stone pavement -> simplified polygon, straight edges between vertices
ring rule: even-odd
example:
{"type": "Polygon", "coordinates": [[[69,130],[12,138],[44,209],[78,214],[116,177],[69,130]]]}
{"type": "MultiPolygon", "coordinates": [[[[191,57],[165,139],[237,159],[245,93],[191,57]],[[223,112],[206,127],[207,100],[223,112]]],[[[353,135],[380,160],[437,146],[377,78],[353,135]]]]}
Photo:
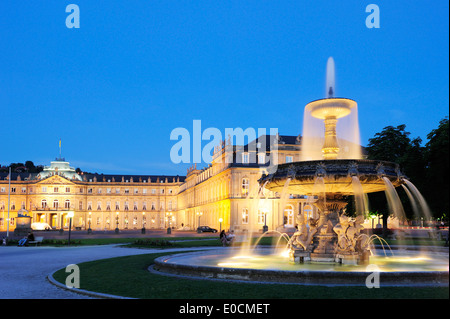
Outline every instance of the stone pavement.
{"type": "MultiPolygon", "coordinates": [[[[47,280],[47,276],[57,270],[65,267],[70,264],[76,264],[88,261],[129,255],[146,254],[157,252],[161,252],[161,249],[146,249],[124,248],[119,245],[100,245],[98,246],[47,247],[34,247],[0,246],[0,299],[85,299],[90,297],[56,287],[47,280]]],[[[163,251],[182,251],[186,249],[166,249],[163,251]]],[[[200,249],[204,250],[209,248],[201,247],[200,249]]],[[[189,250],[196,250],[196,248],[189,248],[189,250]]]]}

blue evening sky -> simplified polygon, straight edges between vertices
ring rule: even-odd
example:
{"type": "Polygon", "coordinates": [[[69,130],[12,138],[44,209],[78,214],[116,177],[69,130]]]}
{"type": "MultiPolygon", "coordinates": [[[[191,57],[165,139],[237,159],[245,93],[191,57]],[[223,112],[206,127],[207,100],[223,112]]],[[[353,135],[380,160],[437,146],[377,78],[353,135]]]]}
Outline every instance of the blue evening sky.
{"type": "Polygon", "coordinates": [[[62,138],[62,155],[74,166],[90,172],[134,174],[186,174],[186,164],[176,165],[170,161],[170,149],[176,143],[168,138],[175,127],[185,127],[191,132],[193,120],[202,120],[202,128],[215,127],[224,132],[225,128],[277,128],[281,135],[298,135],[301,131],[304,105],[325,95],[325,70],[328,57],[334,56],[337,76],[337,96],[352,98],[358,102],[362,145],[386,126],[405,124],[412,137],[420,136],[426,143],[426,136],[449,112],[449,5],[447,0],[384,1],[260,0],[203,1],[191,0],[131,0],[127,1],[43,0],[30,1],[2,0],[0,4],[0,108],[2,141],[0,149],[0,165],[29,160],[46,165],[59,155],[58,141],[62,138]],[[72,2],[80,7],[80,29],[67,29],[65,8],[72,2]],[[380,29],[366,28],[366,5],[376,3],[380,9],[380,29]]]}

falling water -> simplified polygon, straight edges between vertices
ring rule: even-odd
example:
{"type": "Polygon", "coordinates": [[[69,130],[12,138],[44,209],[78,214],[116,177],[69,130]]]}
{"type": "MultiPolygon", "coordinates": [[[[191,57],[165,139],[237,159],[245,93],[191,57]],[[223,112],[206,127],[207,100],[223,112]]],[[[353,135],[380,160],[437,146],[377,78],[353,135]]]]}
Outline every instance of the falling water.
{"type": "Polygon", "coordinates": [[[364,193],[362,186],[358,177],[356,176],[352,176],[352,186],[355,199],[356,209],[356,211],[357,215],[361,215],[365,216],[368,211],[368,201],[367,194],[364,193]]]}
{"type": "Polygon", "coordinates": [[[405,182],[407,186],[410,191],[414,196],[416,200],[415,201],[411,201],[412,205],[416,205],[417,207],[417,204],[412,204],[414,203],[418,203],[422,214],[425,219],[430,220],[432,215],[428,205],[426,201],[422,195],[419,191],[415,186],[414,184],[409,181],[405,179],[405,182]]]}
{"type": "Polygon", "coordinates": [[[415,215],[418,219],[420,216],[420,211],[418,207],[417,203],[412,194],[407,187],[403,184],[402,185],[402,186],[406,193],[409,199],[415,215]]]}
{"type": "Polygon", "coordinates": [[[399,219],[400,220],[405,220],[405,215],[403,207],[399,197],[394,187],[390,181],[387,177],[382,177],[384,182],[386,186],[386,190],[385,191],[387,199],[389,209],[393,215],[399,219]]]}

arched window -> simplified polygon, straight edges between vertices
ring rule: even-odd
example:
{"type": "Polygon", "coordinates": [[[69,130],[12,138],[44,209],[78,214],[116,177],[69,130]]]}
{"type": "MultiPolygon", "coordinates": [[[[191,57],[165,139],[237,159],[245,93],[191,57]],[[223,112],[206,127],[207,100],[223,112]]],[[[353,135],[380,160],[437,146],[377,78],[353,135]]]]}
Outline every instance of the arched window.
{"type": "Polygon", "coordinates": [[[47,207],[47,200],[45,199],[44,198],[41,202],[42,209],[48,208],[47,207]]]}
{"type": "Polygon", "coordinates": [[[242,196],[248,196],[249,190],[249,179],[247,178],[243,178],[242,181],[242,193],[241,191],[242,196]]]}
{"type": "Polygon", "coordinates": [[[294,210],[293,206],[289,204],[288,206],[287,204],[284,210],[284,225],[288,227],[293,227],[294,225],[294,210]]]}
{"type": "Polygon", "coordinates": [[[70,209],[70,200],[66,199],[68,200],[65,200],[64,208],[66,209],[70,209]]]}
{"type": "Polygon", "coordinates": [[[53,202],[53,207],[54,209],[58,209],[59,207],[59,202],[56,198],[53,202]]]}

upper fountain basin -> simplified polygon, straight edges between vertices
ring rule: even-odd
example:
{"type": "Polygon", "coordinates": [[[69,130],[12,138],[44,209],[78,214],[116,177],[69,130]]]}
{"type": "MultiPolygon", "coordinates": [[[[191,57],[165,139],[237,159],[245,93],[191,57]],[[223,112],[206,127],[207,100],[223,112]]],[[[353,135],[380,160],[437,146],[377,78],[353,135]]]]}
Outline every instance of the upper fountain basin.
{"type": "Polygon", "coordinates": [[[398,164],[390,162],[376,160],[354,159],[338,159],[336,160],[326,160],[304,161],[280,164],[276,172],[268,175],[263,175],[259,181],[261,185],[265,185],[265,188],[275,192],[282,193],[286,185],[285,191],[290,194],[312,195],[324,192],[338,195],[354,195],[353,177],[357,177],[360,183],[364,193],[368,193],[382,191],[386,191],[386,185],[383,177],[387,177],[394,187],[401,186],[405,177],[401,173],[398,164]],[[323,184],[325,188],[317,183],[318,178],[323,178],[323,184]],[[289,177],[289,183],[285,183],[289,177]]]}
{"type": "Polygon", "coordinates": [[[319,119],[334,118],[338,119],[346,116],[350,114],[351,110],[357,106],[357,103],[353,100],[345,98],[327,98],[316,100],[311,102],[306,105],[306,109],[310,111],[312,116],[319,119]]]}

